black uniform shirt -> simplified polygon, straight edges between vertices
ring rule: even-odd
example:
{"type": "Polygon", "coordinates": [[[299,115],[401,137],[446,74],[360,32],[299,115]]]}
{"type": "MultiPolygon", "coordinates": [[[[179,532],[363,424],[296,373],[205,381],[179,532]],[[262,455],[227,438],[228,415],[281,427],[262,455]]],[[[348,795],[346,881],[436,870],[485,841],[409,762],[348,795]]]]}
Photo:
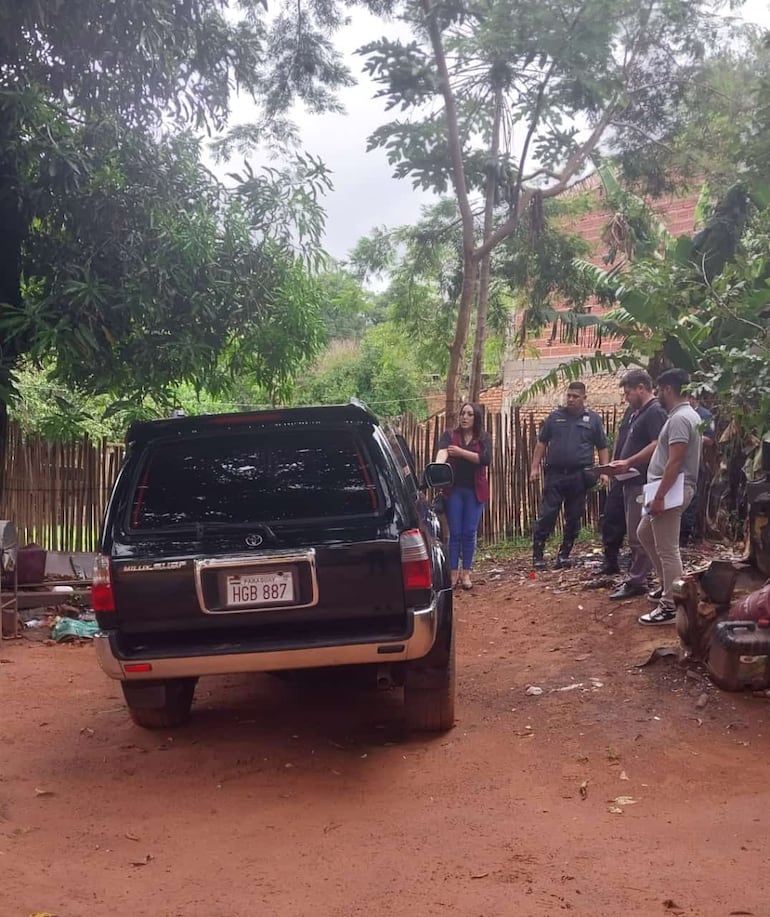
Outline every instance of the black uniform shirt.
{"type": "Polygon", "coordinates": [[[555,469],[576,470],[592,466],[594,462],[594,448],[599,450],[608,448],[608,442],[601,418],[597,413],[585,408],[579,414],[574,414],[565,407],[560,407],[551,413],[546,419],[539,433],[539,441],[547,444],[546,465],[555,469]]]}
{"type": "MultiPolygon", "coordinates": [[[[663,426],[668,418],[667,412],[656,398],[652,398],[647,404],[632,416],[627,436],[623,445],[620,458],[629,458],[657,439],[663,426]]],[[[643,465],[637,463],[634,467],[640,472],[640,476],[629,480],[628,484],[646,484],[648,463],[643,465]]]]}
{"type": "Polygon", "coordinates": [[[627,438],[629,429],[635,410],[628,406],[616,430],[613,451],[613,459],[620,459],[625,442],[627,438]]]}

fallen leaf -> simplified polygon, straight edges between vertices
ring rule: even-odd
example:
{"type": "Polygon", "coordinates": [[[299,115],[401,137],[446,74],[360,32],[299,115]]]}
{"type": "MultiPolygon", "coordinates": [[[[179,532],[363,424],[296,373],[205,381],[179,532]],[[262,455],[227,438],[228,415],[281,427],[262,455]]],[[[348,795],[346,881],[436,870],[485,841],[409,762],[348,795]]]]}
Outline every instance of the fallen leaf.
{"type": "Polygon", "coordinates": [[[139,837],[133,834],[129,833],[125,833],[125,837],[130,840],[138,842],[140,840],[139,837]]]}
{"type": "Polygon", "coordinates": [[[682,908],[678,905],[671,899],[665,899],[663,902],[663,908],[670,910],[682,910],[682,908]]]}
{"type": "Polygon", "coordinates": [[[35,790],[35,795],[39,797],[44,796],[50,796],[55,795],[53,791],[47,789],[36,787],[35,790]]]}
{"type": "Polygon", "coordinates": [[[579,790],[580,796],[583,800],[587,799],[588,791],[588,781],[584,780],[580,785],[579,790]]]}
{"type": "Polygon", "coordinates": [[[327,834],[336,829],[341,827],[341,823],[333,823],[333,822],[324,826],[323,831],[324,834],[327,834]]]}
{"type": "Polygon", "coordinates": [[[131,865],[135,867],[140,867],[148,865],[153,859],[152,855],[148,853],[142,860],[135,861],[131,861],[131,865]]]}
{"type": "Polygon", "coordinates": [[[481,873],[472,874],[470,879],[481,879],[487,877],[489,874],[489,872],[485,872],[481,873]]]}

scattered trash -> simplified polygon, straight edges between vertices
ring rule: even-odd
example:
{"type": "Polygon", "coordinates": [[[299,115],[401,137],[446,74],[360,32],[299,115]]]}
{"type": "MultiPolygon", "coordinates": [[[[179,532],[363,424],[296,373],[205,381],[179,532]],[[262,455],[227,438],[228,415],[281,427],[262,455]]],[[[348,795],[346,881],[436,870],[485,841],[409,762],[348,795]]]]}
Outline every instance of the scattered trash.
{"type": "Polygon", "coordinates": [[[473,879],[482,879],[488,876],[490,872],[485,872],[481,873],[471,874],[470,878],[473,879]]]}
{"type": "Polygon", "coordinates": [[[624,806],[632,805],[637,803],[639,801],[635,798],[630,796],[619,796],[614,799],[610,800],[610,804],[623,807],[624,806]]]}
{"type": "Polygon", "coordinates": [[[536,686],[531,685],[526,688],[525,695],[528,696],[541,696],[544,692],[543,688],[536,686]]]}
{"type": "Polygon", "coordinates": [[[142,867],[147,865],[153,860],[153,856],[149,853],[141,860],[135,861],[131,861],[131,865],[135,867],[142,867]]]}
{"type": "Polygon", "coordinates": [[[583,800],[587,799],[588,793],[588,781],[584,780],[579,787],[579,792],[580,796],[583,800]]]}
{"type": "Polygon", "coordinates": [[[656,647],[644,661],[635,664],[636,667],[644,667],[653,663],[660,659],[669,658],[673,657],[677,659],[679,654],[677,649],[673,647],[656,647]]]}
{"type": "Polygon", "coordinates": [[[584,683],[581,682],[577,683],[572,683],[563,687],[553,688],[551,692],[569,692],[583,687],[584,683]]]}
{"type": "Polygon", "coordinates": [[[625,812],[622,808],[615,806],[610,806],[607,811],[611,814],[621,815],[625,812]]]}
{"type": "Polygon", "coordinates": [[[590,684],[595,688],[600,688],[604,687],[604,683],[600,680],[595,678],[591,678],[590,680],[590,684]]]}
{"type": "Polygon", "coordinates": [[[42,788],[36,787],[35,790],[35,794],[37,797],[48,796],[53,796],[54,792],[50,790],[42,788]]]}
{"type": "Polygon", "coordinates": [[[100,630],[99,626],[96,622],[84,621],[66,617],[56,617],[51,628],[51,637],[56,643],[82,639],[92,639],[100,630]]]}
{"type": "Polygon", "coordinates": [[[621,771],[619,778],[620,780],[627,781],[629,780],[629,778],[625,771],[621,771]]]}

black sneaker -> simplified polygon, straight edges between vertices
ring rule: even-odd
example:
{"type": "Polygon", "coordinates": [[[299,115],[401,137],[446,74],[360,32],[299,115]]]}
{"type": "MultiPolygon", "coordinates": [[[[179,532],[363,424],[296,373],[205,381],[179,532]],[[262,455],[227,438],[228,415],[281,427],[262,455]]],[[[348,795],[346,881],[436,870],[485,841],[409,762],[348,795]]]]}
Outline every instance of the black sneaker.
{"type": "Polygon", "coordinates": [[[533,568],[536,570],[547,570],[547,564],[544,558],[541,557],[533,559],[533,568]]]}
{"type": "Polygon", "coordinates": [[[620,574],[620,568],[618,562],[605,559],[597,571],[599,575],[616,575],[620,574]]]}
{"type": "Polygon", "coordinates": [[[645,626],[657,626],[671,624],[675,624],[676,612],[673,607],[666,606],[659,604],[656,608],[649,612],[641,615],[638,619],[638,623],[645,626]]]}
{"type": "Polygon", "coordinates": [[[558,555],[555,562],[554,567],[556,569],[566,569],[572,567],[572,561],[567,556],[558,555]]]}

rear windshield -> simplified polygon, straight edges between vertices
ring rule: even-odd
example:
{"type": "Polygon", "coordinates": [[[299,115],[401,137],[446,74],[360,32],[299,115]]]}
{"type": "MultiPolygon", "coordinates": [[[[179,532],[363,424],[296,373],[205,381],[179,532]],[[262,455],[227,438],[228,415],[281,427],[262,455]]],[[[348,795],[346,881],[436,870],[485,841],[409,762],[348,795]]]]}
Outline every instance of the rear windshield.
{"type": "Polygon", "coordinates": [[[374,474],[362,442],[352,431],[304,430],[300,432],[273,431],[222,437],[198,437],[180,441],[159,442],[150,447],[139,474],[130,509],[129,526],[131,530],[167,529],[205,524],[241,524],[371,514],[379,508],[374,474]]]}

